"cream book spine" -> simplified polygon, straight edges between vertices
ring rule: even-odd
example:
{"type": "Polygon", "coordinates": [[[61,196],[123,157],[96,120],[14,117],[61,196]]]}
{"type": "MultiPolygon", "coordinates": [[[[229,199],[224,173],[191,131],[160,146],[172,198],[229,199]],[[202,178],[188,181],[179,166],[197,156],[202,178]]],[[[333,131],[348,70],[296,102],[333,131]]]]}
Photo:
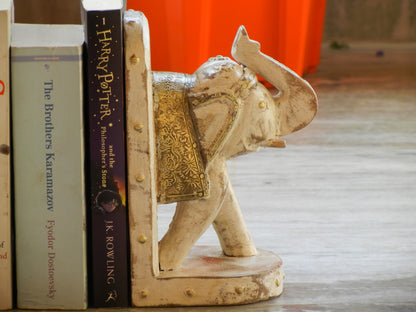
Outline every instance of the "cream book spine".
{"type": "Polygon", "coordinates": [[[83,117],[83,67],[82,54],[84,37],[81,25],[36,25],[14,24],[12,28],[11,61],[14,180],[16,251],[17,308],[46,309],[83,309],[87,307],[85,205],[83,117]]]}
{"type": "Polygon", "coordinates": [[[10,28],[13,15],[13,2],[10,0],[0,0],[0,310],[11,309],[13,305],[12,288],[12,237],[11,233],[12,229],[11,222],[11,182],[10,167],[11,163],[10,154],[10,70],[10,28]]]}

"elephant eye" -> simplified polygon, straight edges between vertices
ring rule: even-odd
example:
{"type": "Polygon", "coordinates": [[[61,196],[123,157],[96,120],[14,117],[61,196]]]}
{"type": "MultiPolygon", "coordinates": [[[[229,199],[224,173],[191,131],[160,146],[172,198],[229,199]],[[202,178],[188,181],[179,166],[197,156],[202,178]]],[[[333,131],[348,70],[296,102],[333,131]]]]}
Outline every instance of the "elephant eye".
{"type": "Polygon", "coordinates": [[[263,102],[259,102],[258,106],[259,104],[259,108],[263,109],[267,107],[266,103],[262,101],[263,102]]]}

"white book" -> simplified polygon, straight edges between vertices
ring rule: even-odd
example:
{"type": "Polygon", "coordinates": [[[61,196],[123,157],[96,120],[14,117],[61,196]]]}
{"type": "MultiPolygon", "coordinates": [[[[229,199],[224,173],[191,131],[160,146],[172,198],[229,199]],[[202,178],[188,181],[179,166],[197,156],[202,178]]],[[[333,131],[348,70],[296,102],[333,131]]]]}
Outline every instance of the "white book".
{"type": "Polygon", "coordinates": [[[83,118],[83,67],[82,54],[84,38],[82,25],[42,25],[14,24],[12,28],[11,63],[13,140],[16,252],[17,302],[18,308],[55,309],[82,309],[87,308],[85,206],[83,118]]]}

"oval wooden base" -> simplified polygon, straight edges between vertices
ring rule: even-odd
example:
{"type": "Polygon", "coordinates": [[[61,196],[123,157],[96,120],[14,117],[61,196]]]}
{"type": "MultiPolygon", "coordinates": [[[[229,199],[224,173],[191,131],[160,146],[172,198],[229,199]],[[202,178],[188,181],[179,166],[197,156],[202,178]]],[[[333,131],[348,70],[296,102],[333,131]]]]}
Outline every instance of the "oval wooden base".
{"type": "Polygon", "coordinates": [[[257,256],[247,257],[232,257],[224,256],[218,247],[202,246],[195,246],[185,260],[181,268],[173,271],[160,272],[159,276],[138,281],[143,287],[139,290],[132,294],[133,305],[141,307],[160,306],[190,306],[213,305],[233,305],[251,303],[268,299],[280,295],[283,290],[283,279],[282,260],[276,255],[268,251],[258,250],[257,256]]]}

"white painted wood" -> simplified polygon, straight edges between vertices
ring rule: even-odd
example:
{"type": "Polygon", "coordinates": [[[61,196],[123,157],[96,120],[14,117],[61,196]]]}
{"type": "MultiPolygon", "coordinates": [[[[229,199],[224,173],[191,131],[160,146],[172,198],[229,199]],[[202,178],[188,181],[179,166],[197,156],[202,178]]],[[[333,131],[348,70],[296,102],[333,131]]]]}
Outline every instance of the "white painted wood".
{"type": "MultiPolygon", "coordinates": [[[[126,108],[127,124],[128,192],[131,252],[132,306],[165,306],[228,305],[255,302],[278,296],[283,291],[283,275],[281,258],[272,253],[259,250],[257,255],[250,257],[225,257],[218,248],[198,247],[193,249],[180,268],[173,271],[159,271],[159,265],[165,262],[159,260],[158,250],[155,176],[155,144],[153,126],[153,113],[152,92],[149,50],[148,25],[144,16],[139,12],[128,11],[125,15],[126,108]]],[[[168,251],[175,260],[175,250],[170,247],[180,250],[181,245],[193,245],[193,241],[188,239],[188,233],[197,229],[187,226],[175,228],[173,238],[182,240],[168,242],[168,251]]],[[[213,161],[212,167],[220,181],[216,181],[211,173],[213,183],[217,182],[212,189],[214,195],[226,192],[223,173],[218,172],[218,168],[213,161]]],[[[195,221],[192,215],[188,218],[186,209],[179,216],[180,220],[186,223],[195,221]]],[[[221,227],[222,218],[218,220],[221,227]]],[[[185,257],[178,252],[179,257],[185,257]]],[[[170,257],[165,258],[170,262],[170,257]]]]}
{"type": "MultiPolygon", "coordinates": [[[[216,308],[215,311],[268,311],[272,312],[303,311],[416,311],[416,305],[416,126],[416,43],[391,44],[387,43],[358,44],[350,43],[350,50],[339,51],[323,48],[321,64],[316,72],[305,77],[317,91],[320,106],[317,116],[309,126],[295,134],[286,137],[287,149],[265,149],[257,153],[234,159],[228,162],[230,177],[254,241],[257,246],[277,253],[282,257],[286,275],[284,292],[278,298],[250,305],[230,308],[216,308]],[[384,50],[384,57],[375,57],[378,50],[384,50]]],[[[159,210],[159,224],[161,234],[166,229],[171,208],[162,206],[159,210]]],[[[214,244],[218,241],[213,231],[209,231],[196,244],[214,244]]],[[[191,308],[185,311],[213,311],[214,309],[191,308]]]]}
{"type": "MultiPolygon", "coordinates": [[[[189,102],[189,108],[199,141],[202,154],[206,161],[206,171],[201,175],[208,177],[209,185],[208,196],[194,200],[179,202],[169,229],[161,240],[159,246],[159,262],[161,270],[174,270],[178,268],[195,243],[212,223],[217,233],[225,255],[237,257],[247,257],[256,255],[256,250],[246,225],[227,173],[226,161],[231,158],[257,151],[261,147],[280,147],[284,146],[279,138],[283,134],[287,135],[306,126],[315,115],[317,108],[317,99],[315,93],[308,83],[283,65],[260,52],[258,43],[249,39],[244,27],[240,27],[232,48],[232,53],[244,66],[222,56],[211,58],[197,69],[193,75],[187,76],[185,93],[189,102]],[[276,97],[258,81],[255,73],[260,74],[278,87],[280,91],[276,97]]],[[[181,143],[175,140],[174,134],[167,145],[163,143],[167,134],[163,121],[171,118],[173,114],[168,114],[162,103],[177,103],[178,101],[171,91],[178,81],[185,82],[182,76],[163,72],[152,74],[157,82],[154,86],[154,98],[157,115],[156,132],[158,149],[157,154],[162,154],[162,150],[181,150],[181,143]],[[160,88],[164,82],[167,88],[160,88]],[[170,99],[170,101],[160,101],[160,99],[170,99]]],[[[173,153],[169,160],[158,166],[180,169],[178,153],[173,153]]],[[[176,176],[170,175],[164,179],[159,175],[160,183],[165,182],[174,183],[176,176]]],[[[181,155],[185,159],[192,158],[195,151],[190,155],[181,155]]],[[[199,176],[200,170],[192,174],[199,176]]]]}

